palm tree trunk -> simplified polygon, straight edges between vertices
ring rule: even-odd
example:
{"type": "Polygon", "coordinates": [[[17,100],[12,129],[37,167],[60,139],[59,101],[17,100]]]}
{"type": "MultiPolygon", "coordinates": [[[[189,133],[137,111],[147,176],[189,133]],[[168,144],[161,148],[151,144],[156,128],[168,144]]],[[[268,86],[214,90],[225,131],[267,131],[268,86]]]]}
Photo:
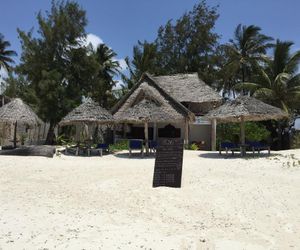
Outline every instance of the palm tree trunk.
{"type": "Polygon", "coordinates": [[[55,135],[54,130],[55,126],[54,122],[50,121],[50,124],[46,139],[45,144],[48,145],[53,145],[55,141],[55,135]]]}
{"type": "MultiPolygon", "coordinates": [[[[245,80],[245,74],[246,76],[245,67],[243,63],[242,68],[242,81],[244,84],[245,80]]],[[[242,91],[243,95],[245,95],[245,91],[243,87],[242,91]]]]}

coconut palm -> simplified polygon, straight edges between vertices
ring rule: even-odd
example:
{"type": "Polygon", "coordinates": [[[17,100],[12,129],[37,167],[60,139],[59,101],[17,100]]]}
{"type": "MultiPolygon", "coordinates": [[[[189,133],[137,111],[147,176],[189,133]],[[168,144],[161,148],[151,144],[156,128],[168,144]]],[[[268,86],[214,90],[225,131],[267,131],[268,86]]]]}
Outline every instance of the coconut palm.
{"type": "Polygon", "coordinates": [[[138,41],[138,44],[134,46],[133,51],[133,58],[131,61],[127,56],[125,59],[126,64],[127,64],[130,75],[129,79],[126,75],[122,74],[123,81],[127,83],[127,84],[126,88],[131,89],[134,84],[138,82],[144,72],[148,72],[152,74],[156,74],[157,72],[157,46],[156,44],[145,41],[144,42],[138,41]]]}
{"type": "Polygon", "coordinates": [[[241,88],[249,90],[254,96],[266,102],[290,112],[300,108],[300,75],[297,71],[300,60],[300,50],[291,55],[291,50],[292,42],[277,40],[273,53],[273,57],[265,61],[265,67],[258,70],[258,76],[255,80],[255,83],[242,83],[237,86],[237,88],[241,88]]]}
{"type": "Polygon", "coordinates": [[[92,92],[92,97],[98,101],[103,107],[108,108],[109,104],[108,103],[108,98],[112,96],[112,89],[116,83],[113,78],[120,73],[120,65],[118,61],[115,57],[116,57],[116,53],[110,48],[104,44],[100,44],[97,48],[93,53],[95,59],[99,65],[99,72],[96,83],[92,92]]]}
{"type": "Polygon", "coordinates": [[[242,26],[240,23],[236,28],[234,34],[234,39],[231,39],[228,44],[224,44],[224,48],[228,56],[228,61],[224,68],[226,71],[230,71],[231,73],[236,75],[240,74],[239,81],[244,82],[249,79],[251,71],[254,65],[256,65],[263,61],[265,56],[266,50],[272,46],[271,42],[273,39],[261,33],[261,28],[253,25],[247,26],[242,26]]]}
{"type": "Polygon", "coordinates": [[[120,65],[118,61],[115,58],[117,54],[110,48],[104,44],[100,44],[97,48],[95,54],[97,62],[100,64],[100,73],[102,74],[105,79],[111,83],[113,82],[112,80],[114,75],[120,73],[120,65]]]}
{"type": "Polygon", "coordinates": [[[14,63],[14,61],[11,57],[17,55],[15,51],[6,49],[10,46],[10,42],[4,40],[4,36],[0,33],[0,69],[3,68],[8,71],[10,68],[10,64],[13,63],[14,63]]]}

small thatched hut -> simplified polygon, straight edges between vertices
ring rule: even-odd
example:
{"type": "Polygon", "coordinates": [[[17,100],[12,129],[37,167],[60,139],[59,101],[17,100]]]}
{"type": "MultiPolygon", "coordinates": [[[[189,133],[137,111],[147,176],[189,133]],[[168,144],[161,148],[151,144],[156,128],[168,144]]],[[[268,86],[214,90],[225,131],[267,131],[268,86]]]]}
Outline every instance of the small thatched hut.
{"type": "Polygon", "coordinates": [[[132,88],[130,92],[117,103],[112,110],[117,123],[127,124],[127,137],[143,139],[146,139],[146,131],[149,135],[149,139],[154,139],[172,134],[175,137],[179,137],[184,138],[186,144],[190,141],[206,141],[206,147],[210,147],[210,122],[201,118],[210,110],[222,104],[222,98],[213,89],[200,80],[197,74],[180,74],[168,76],[157,76],[155,77],[145,73],[137,84],[132,88]],[[169,134],[168,130],[175,130],[169,134]]]}
{"type": "Polygon", "coordinates": [[[84,131],[85,137],[90,137],[94,129],[95,125],[106,125],[111,124],[115,121],[111,113],[89,98],[83,103],[79,106],[70,112],[60,121],[59,126],[74,125],[76,126],[76,140],[79,141],[80,139],[80,130],[84,131]]]}
{"type": "Polygon", "coordinates": [[[85,102],[70,112],[60,121],[59,125],[62,126],[69,125],[73,125],[85,123],[86,124],[90,123],[105,124],[112,123],[114,119],[111,113],[102,107],[91,99],[87,99],[86,102],[85,102]]]}
{"type": "Polygon", "coordinates": [[[17,129],[17,124],[24,124],[30,127],[37,126],[35,125],[40,125],[43,123],[41,119],[37,116],[31,108],[20,99],[16,98],[11,101],[0,108],[0,121],[1,123],[5,123],[14,124],[15,128],[14,129],[14,146],[16,146],[17,138],[16,139],[17,129]]]}
{"type": "Polygon", "coordinates": [[[233,100],[229,101],[225,103],[221,106],[209,112],[206,116],[209,120],[214,120],[220,123],[231,122],[237,122],[241,123],[241,143],[245,145],[245,137],[244,122],[248,121],[275,120],[289,117],[287,113],[278,108],[265,103],[255,98],[246,96],[241,96],[233,100]]]}

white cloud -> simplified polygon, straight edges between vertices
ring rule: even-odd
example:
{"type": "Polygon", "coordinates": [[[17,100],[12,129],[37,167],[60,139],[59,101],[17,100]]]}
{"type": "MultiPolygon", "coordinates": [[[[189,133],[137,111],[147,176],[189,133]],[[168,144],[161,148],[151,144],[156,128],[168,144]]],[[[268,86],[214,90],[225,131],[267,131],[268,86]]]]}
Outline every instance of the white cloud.
{"type": "Polygon", "coordinates": [[[99,44],[103,44],[104,43],[102,39],[98,36],[94,34],[90,33],[89,33],[86,38],[86,44],[89,45],[87,44],[92,44],[93,48],[96,49],[99,44]]]}
{"type": "Polygon", "coordinates": [[[113,88],[114,90],[121,89],[123,84],[124,85],[126,84],[120,79],[116,79],[115,82],[116,80],[116,84],[113,88]]]}
{"type": "Polygon", "coordinates": [[[126,59],[115,59],[118,61],[122,72],[126,71],[128,69],[127,64],[125,60],[126,59]]]}

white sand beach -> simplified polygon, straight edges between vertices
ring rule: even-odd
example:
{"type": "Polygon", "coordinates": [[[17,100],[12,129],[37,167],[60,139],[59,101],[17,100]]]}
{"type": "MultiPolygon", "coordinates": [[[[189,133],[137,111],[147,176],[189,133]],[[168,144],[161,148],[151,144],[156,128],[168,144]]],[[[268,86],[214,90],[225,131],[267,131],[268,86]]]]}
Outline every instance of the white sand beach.
{"type": "Polygon", "coordinates": [[[155,158],[128,158],[125,152],[101,157],[85,157],[57,156],[52,159],[40,157],[20,157],[0,156],[0,249],[153,249],[228,249],[232,250],[292,249],[300,249],[300,149],[273,153],[270,157],[252,158],[219,158],[216,153],[193,151],[184,151],[182,189],[176,189],[163,187],[152,189],[152,182],[155,158]]]}

